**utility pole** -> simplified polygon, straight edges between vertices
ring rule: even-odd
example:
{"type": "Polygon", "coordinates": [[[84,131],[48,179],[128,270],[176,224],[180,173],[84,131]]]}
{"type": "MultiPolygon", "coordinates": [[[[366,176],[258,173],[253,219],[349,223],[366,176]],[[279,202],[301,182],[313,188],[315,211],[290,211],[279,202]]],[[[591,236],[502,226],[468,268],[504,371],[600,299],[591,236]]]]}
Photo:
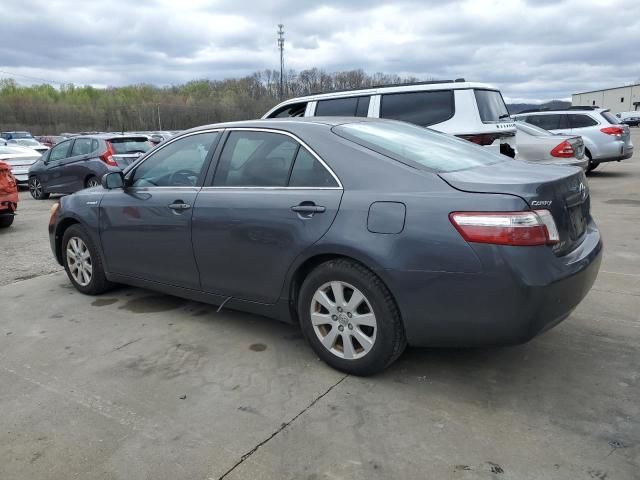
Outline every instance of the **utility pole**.
{"type": "Polygon", "coordinates": [[[283,82],[284,70],[284,24],[278,24],[278,45],[280,52],[280,89],[279,87],[280,100],[282,100],[284,96],[283,82]]]}
{"type": "Polygon", "coordinates": [[[161,120],[160,111],[160,104],[157,104],[157,108],[158,124],[158,130],[162,130],[161,120]]]}

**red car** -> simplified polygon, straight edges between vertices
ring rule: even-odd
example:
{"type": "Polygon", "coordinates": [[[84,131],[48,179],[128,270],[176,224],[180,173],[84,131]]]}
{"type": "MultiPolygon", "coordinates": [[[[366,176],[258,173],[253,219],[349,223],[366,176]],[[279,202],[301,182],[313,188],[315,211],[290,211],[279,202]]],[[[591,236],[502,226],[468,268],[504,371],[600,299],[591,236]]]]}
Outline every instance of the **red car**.
{"type": "Polygon", "coordinates": [[[5,228],[10,226],[13,222],[18,202],[18,192],[16,180],[11,172],[10,166],[4,162],[0,162],[0,228],[5,228]]]}

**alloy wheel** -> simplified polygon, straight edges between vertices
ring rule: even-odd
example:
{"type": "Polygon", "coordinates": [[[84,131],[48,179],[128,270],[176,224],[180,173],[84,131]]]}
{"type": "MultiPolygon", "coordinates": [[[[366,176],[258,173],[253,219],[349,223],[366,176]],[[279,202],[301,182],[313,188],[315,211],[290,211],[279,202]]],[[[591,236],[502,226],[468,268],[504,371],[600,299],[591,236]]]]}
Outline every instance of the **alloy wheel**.
{"type": "Polygon", "coordinates": [[[43,195],[43,188],[41,183],[37,177],[33,177],[29,182],[29,190],[31,194],[34,199],[40,199],[43,195]]]}
{"type": "Polygon", "coordinates": [[[324,284],[316,290],[311,302],[310,313],[311,322],[315,333],[323,346],[334,355],[345,360],[353,360],[361,358],[371,351],[375,343],[377,331],[377,323],[375,314],[370,303],[361,291],[348,283],[340,281],[333,281],[324,284]]]}
{"type": "Polygon", "coordinates": [[[74,280],[80,285],[84,287],[88,285],[91,281],[93,271],[91,255],[88,248],[82,239],[74,236],[70,238],[67,244],[66,254],[66,258],[69,271],[74,280]]]}
{"type": "Polygon", "coordinates": [[[87,182],[87,188],[91,188],[96,187],[100,185],[100,183],[96,177],[91,177],[87,182]]]}

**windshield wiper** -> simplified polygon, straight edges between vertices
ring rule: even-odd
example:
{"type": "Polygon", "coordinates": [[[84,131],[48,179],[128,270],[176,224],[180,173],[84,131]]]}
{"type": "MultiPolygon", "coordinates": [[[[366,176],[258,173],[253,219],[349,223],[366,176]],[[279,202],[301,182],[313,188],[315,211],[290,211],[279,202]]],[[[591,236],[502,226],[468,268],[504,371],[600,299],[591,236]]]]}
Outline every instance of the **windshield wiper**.
{"type": "Polygon", "coordinates": [[[505,118],[510,117],[510,114],[508,113],[504,114],[503,114],[498,117],[499,120],[505,118]]]}

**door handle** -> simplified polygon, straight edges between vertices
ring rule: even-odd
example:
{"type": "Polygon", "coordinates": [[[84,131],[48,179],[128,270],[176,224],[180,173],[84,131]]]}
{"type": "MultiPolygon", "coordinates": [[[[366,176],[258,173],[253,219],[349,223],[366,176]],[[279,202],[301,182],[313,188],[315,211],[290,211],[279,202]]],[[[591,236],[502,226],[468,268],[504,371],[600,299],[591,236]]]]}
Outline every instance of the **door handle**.
{"type": "Polygon", "coordinates": [[[322,213],[326,211],[326,209],[324,206],[320,206],[313,204],[301,204],[296,206],[291,207],[291,210],[298,213],[309,214],[322,213]]]}
{"type": "Polygon", "coordinates": [[[173,210],[180,211],[186,210],[191,208],[191,205],[180,201],[177,201],[173,203],[168,205],[169,208],[173,210]]]}

